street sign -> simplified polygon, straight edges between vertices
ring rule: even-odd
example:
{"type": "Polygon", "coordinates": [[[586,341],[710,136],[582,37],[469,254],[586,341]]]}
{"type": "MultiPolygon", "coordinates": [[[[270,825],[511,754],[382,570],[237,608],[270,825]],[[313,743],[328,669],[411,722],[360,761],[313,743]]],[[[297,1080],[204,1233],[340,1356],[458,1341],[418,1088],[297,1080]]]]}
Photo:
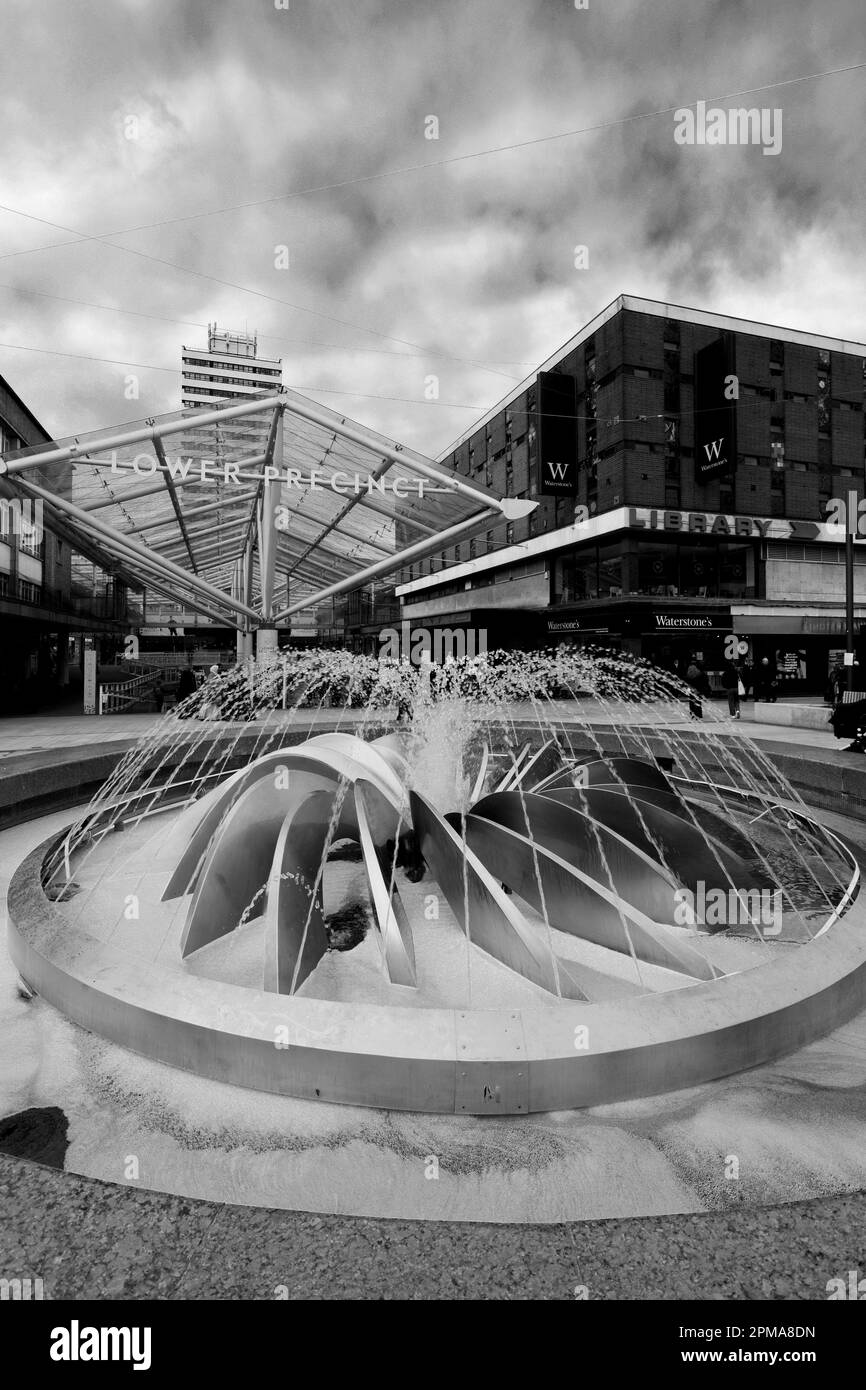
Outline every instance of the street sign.
{"type": "MultiPolygon", "coordinates": [[[[97,653],[92,645],[86,645],[84,653],[84,669],[83,710],[84,714],[96,714],[96,691],[97,653]]],[[[87,643],[93,640],[85,638],[87,643]]]]}

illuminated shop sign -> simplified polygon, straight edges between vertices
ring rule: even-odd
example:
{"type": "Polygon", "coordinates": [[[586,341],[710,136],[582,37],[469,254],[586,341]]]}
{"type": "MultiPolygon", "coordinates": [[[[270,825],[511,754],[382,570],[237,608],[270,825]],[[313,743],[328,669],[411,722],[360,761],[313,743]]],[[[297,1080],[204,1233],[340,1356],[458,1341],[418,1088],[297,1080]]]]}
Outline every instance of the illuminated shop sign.
{"type": "Polygon", "coordinates": [[[653,616],[656,629],[673,630],[712,630],[723,615],[695,614],[678,614],[656,613],[653,616]]]}

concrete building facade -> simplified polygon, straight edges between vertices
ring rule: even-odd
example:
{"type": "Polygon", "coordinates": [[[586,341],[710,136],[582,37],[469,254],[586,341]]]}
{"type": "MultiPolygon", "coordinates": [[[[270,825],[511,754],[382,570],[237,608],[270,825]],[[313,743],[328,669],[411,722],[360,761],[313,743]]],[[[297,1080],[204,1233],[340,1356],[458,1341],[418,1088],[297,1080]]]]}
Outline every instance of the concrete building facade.
{"type": "Polygon", "coordinates": [[[215,323],[208,326],[208,350],[182,346],[182,378],[181,382],[182,408],[211,407],[218,400],[249,397],[261,392],[272,392],[281,384],[282,368],[280,359],[264,359],[257,356],[257,335],[226,331],[219,332],[215,323]]]}
{"type": "MultiPolygon", "coordinates": [[[[85,635],[97,646],[116,642],[132,621],[140,620],[141,609],[122,567],[111,562],[98,545],[89,546],[80,534],[74,534],[57,515],[45,516],[41,505],[24,498],[10,482],[0,476],[0,622],[3,634],[3,681],[0,687],[0,711],[30,709],[62,692],[80,664],[85,635]]],[[[0,454],[5,458],[21,450],[50,443],[50,435],[5,379],[0,376],[0,454]]],[[[72,498],[74,465],[68,462],[49,470],[35,469],[33,480],[61,497],[72,498]]]]}

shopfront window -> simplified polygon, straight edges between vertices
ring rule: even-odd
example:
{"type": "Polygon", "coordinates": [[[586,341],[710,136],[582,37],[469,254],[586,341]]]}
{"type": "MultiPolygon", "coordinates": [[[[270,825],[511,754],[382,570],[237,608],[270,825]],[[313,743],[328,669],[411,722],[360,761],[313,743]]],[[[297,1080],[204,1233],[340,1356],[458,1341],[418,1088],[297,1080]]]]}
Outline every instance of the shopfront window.
{"type": "Polygon", "coordinates": [[[641,539],[638,557],[638,593],[651,596],[703,598],[743,598],[755,595],[755,560],[753,546],[724,542],[707,544],[667,541],[645,541],[641,539]]]}
{"type": "Polygon", "coordinates": [[[554,585],[553,602],[558,603],[572,603],[599,597],[597,547],[590,546],[579,552],[557,559],[554,566],[554,585]]]}
{"type": "Polygon", "coordinates": [[[621,541],[599,546],[598,589],[598,597],[621,597],[623,592],[623,566],[622,545],[621,541]]]}
{"type": "Polygon", "coordinates": [[[755,597],[755,555],[753,546],[724,545],[719,551],[719,596],[731,598],[755,597]]]}
{"type": "Polygon", "coordinates": [[[638,575],[639,593],[647,595],[655,595],[675,597],[679,595],[679,581],[678,548],[676,544],[659,542],[640,547],[638,561],[638,575]]]}
{"type": "Polygon", "coordinates": [[[712,547],[695,547],[681,546],[679,555],[680,565],[679,589],[682,596],[702,598],[717,596],[718,588],[718,554],[712,547]]]}
{"type": "Polygon", "coordinates": [[[641,537],[630,541],[618,540],[583,547],[576,552],[557,558],[553,565],[553,603],[568,604],[599,598],[620,598],[626,593],[650,597],[707,599],[714,598],[748,598],[756,595],[756,565],[754,545],[734,541],[701,542],[691,537],[676,540],[641,537]]]}

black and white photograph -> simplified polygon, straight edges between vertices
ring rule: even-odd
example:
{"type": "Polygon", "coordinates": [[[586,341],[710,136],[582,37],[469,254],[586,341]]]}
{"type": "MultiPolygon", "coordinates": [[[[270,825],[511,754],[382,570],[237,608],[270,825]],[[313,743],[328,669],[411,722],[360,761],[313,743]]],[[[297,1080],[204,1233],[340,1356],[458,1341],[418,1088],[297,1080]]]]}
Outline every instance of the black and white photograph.
{"type": "Polygon", "coordinates": [[[251,1306],[287,1302],[568,1302],[563,1332],[611,1370],[797,1363],[831,1377],[855,1330],[829,1303],[866,1300],[866,306],[864,290],[866,16],[858,0],[81,0],[0,0],[0,1326],[43,1375],[220,1370],[221,1346],[198,1318],[219,1301],[227,1339],[286,1333],[285,1315],[251,1306]]]}

